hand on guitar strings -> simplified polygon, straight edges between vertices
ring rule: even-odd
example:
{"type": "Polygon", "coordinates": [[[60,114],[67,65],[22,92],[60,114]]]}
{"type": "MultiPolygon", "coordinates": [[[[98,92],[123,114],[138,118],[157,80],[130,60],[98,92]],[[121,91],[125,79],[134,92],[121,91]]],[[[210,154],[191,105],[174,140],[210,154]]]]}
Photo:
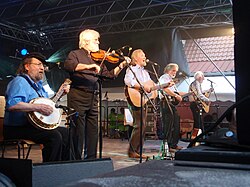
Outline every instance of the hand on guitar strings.
{"type": "Polygon", "coordinates": [[[171,86],[175,85],[175,81],[173,79],[171,82],[170,80],[168,87],[173,87],[171,86]]]}

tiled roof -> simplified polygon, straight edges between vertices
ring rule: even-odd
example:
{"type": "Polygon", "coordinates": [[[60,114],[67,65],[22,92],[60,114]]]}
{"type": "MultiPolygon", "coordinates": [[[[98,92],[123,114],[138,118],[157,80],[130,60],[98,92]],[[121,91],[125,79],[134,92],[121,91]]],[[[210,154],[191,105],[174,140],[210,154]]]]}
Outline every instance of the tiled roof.
{"type": "Polygon", "coordinates": [[[232,36],[221,36],[223,37],[219,37],[201,38],[196,40],[196,41],[203,50],[210,58],[216,65],[219,69],[218,71],[216,67],[215,67],[196,44],[193,40],[186,40],[184,47],[185,52],[187,60],[189,64],[190,72],[193,73],[197,71],[201,71],[207,74],[217,73],[217,72],[221,71],[225,73],[234,73],[234,37],[232,36]]]}

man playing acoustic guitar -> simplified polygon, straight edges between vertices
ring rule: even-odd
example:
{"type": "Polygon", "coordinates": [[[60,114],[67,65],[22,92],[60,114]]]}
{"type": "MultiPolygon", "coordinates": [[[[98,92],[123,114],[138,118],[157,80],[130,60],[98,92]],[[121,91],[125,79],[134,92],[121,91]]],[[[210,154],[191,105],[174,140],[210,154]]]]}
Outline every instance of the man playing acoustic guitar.
{"type": "MultiPolygon", "coordinates": [[[[148,72],[144,69],[144,66],[146,66],[146,58],[145,53],[140,49],[136,49],[131,55],[131,68],[127,68],[125,76],[124,81],[127,87],[130,88],[132,92],[134,93],[130,92],[128,93],[132,93],[127,95],[128,105],[130,105],[132,110],[132,113],[134,121],[134,128],[129,142],[130,144],[128,151],[128,156],[131,158],[140,158],[140,128],[141,124],[140,95],[139,90],[141,85],[142,85],[145,91],[150,94],[154,94],[149,98],[153,98],[157,96],[157,91],[151,93],[151,87],[155,85],[155,84],[150,77],[148,72]],[[138,83],[137,79],[139,80],[140,84],[138,83]],[[135,98],[132,97],[137,97],[135,98]]],[[[143,136],[142,137],[142,146],[145,135],[145,123],[147,116],[146,106],[144,104],[143,108],[142,131],[143,136]]],[[[144,155],[142,155],[142,158],[144,159],[148,158],[144,155]]],[[[146,103],[146,98],[145,101],[146,103]]]]}
{"type": "MultiPolygon", "coordinates": [[[[8,84],[5,96],[6,100],[6,109],[4,119],[4,139],[25,139],[33,141],[38,144],[43,144],[42,154],[43,162],[59,161],[63,160],[67,160],[69,158],[68,147],[68,133],[66,128],[61,127],[51,130],[46,130],[37,128],[28,120],[27,113],[34,112],[38,112],[45,116],[50,116],[53,112],[53,107],[46,103],[42,104],[34,103],[30,103],[31,100],[41,97],[48,98],[48,94],[44,89],[42,80],[44,75],[45,67],[45,58],[42,54],[34,52],[35,53],[30,53],[24,57],[22,63],[21,63],[17,72],[17,76],[8,84]]],[[[60,89],[65,94],[69,92],[69,85],[66,86],[62,85],[60,89]]]]}
{"type": "MultiPolygon", "coordinates": [[[[177,88],[174,83],[172,86],[164,88],[160,95],[159,96],[161,101],[160,104],[160,108],[162,115],[163,132],[164,136],[167,141],[170,151],[173,151],[182,149],[182,147],[177,145],[180,138],[180,117],[177,110],[175,105],[168,100],[177,100],[179,104],[182,100],[182,96],[176,93],[178,92],[177,88]]],[[[159,79],[159,83],[162,84],[172,82],[176,75],[179,69],[178,65],[174,63],[170,63],[165,67],[164,72],[164,73],[159,79]]]]}
{"type": "Polygon", "coordinates": [[[193,92],[192,96],[189,98],[190,104],[190,108],[192,112],[193,116],[194,123],[193,128],[192,135],[191,139],[195,138],[198,134],[199,130],[200,129],[204,130],[202,126],[202,121],[201,116],[202,118],[202,113],[205,112],[207,113],[209,111],[209,107],[211,102],[209,98],[210,94],[213,90],[211,87],[208,91],[203,91],[202,88],[201,84],[202,84],[204,80],[204,76],[203,72],[199,71],[198,71],[194,74],[194,78],[195,80],[190,84],[189,89],[189,91],[193,92]]]}

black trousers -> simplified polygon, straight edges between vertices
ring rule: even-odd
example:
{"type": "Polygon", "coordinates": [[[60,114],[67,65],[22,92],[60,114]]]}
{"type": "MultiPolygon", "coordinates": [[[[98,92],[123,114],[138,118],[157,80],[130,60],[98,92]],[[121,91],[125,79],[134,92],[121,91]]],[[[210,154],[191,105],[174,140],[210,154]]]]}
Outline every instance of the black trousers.
{"type": "Polygon", "coordinates": [[[203,112],[199,110],[201,110],[197,103],[195,102],[191,102],[190,104],[190,108],[192,112],[194,123],[193,128],[202,129],[201,112],[203,112]]]}
{"type": "Polygon", "coordinates": [[[74,146],[75,156],[76,159],[78,160],[82,159],[82,154],[84,149],[84,158],[87,159],[95,159],[97,156],[98,133],[98,94],[93,93],[84,91],[85,90],[80,90],[75,88],[71,88],[70,92],[68,94],[68,106],[75,109],[78,113],[79,113],[77,119],[75,121],[75,125],[72,129],[72,138],[74,146]]]}
{"type": "Polygon", "coordinates": [[[160,109],[162,118],[163,132],[165,139],[166,140],[167,140],[169,147],[174,148],[176,147],[180,138],[180,117],[177,110],[175,106],[170,103],[168,106],[166,99],[162,99],[160,103],[160,109]],[[168,107],[169,106],[171,107],[168,107]]]}
{"type": "Polygon", "coordinates": [[[55,129],[51,130],[44,130],[36,128],[29,124],[30,125],[20,127],[10,126],[4,126],[4,139],[26,139],[31,140],[38,144],[43,144],[42,154],[43,162],[61,161],[70,159],[69,158],[69,154],[68,133],[68,129],[63,127],[59,127],[55,129]]]}

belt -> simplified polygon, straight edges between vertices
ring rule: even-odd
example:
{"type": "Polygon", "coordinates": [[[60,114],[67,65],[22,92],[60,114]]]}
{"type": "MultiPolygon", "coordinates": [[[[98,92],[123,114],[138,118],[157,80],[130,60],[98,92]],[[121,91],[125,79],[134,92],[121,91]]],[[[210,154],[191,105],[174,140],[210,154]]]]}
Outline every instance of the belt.
{"type": "Polygon", "coordinates": [[[80,90],[86,93],[91,93],[95,95],[98,95],[99,93],[99,91],[97,90],[91,90],[84,88],[76,87],[72,87],[78,90],[80,90]]]}

